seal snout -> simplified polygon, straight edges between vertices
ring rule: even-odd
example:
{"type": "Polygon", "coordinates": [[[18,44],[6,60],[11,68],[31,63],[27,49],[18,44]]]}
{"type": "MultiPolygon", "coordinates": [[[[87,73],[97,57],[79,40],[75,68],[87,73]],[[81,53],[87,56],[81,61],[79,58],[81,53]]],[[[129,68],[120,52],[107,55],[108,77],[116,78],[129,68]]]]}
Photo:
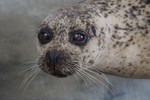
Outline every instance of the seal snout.
{"type": "Polygon", "coordinates": [[[51,69],[52,73],[51,74],[58,77],[64,77],[68,76],[64,74],[60,71],[62,62],[62,52],[56,51],[50,52],[50,51],[46,53],[46,58],[45,58],[47,66],[51,69]]]}
{"type": "Polygon", "coordinates": [[[60,64],[61,52],[56,51],[52,52],[48,51],[50,52],[47,52],[46,57],[47,66],[51,68],[55,71],[55,67],[60,64]]]}

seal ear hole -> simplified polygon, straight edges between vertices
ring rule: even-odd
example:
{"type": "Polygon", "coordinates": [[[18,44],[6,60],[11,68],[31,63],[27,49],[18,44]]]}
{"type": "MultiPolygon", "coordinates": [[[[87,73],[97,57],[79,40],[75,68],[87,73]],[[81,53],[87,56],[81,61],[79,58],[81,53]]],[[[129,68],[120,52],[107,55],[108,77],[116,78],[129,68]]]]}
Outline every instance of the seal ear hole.
{"type": "Polygon", "coordinates": [[[71,43],[75,45],[82,46],[86,45],[87,41],[88,43],[89,38],[87,34],[87,33],[82,30],[78,30],[70,32],[70,37],[69,35],[70,39],[69,37],[70,41],[69,39],[70,43],[71,43]]]}
{"type": "Polygon", "coordinates": [[[53,37],[53,33],[51,29],[48,27],[44,27],[46,28],[41,29],[39,33],[38,34],[38,39],[41,44],[45,44],[49,42],[50,42],[53,37]]]}

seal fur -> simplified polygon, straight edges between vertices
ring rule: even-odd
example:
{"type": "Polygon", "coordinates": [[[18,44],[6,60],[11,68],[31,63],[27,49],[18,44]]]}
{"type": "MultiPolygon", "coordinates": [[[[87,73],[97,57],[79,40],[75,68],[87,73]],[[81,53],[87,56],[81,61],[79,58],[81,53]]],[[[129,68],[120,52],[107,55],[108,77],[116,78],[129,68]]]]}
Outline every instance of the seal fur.
{"type": "Polygon", "coordinates": [[[51,69],[49,69],[45,63],[45,58],[46,52],[51,51],[60,51],[64,53],[66,60],[62,60],[65,62],[62,66],[56,68],[61,72],[68,75],[70,75],[66,73],[70,72],[69,67],[75,72],[81,69],[86,69],[91,68],[105,73],[124,77],[139,78],[150,78],[150,4],[149,0],[89,0],[84,3],[69,7],[60,9],[50,15],[43,21],[38,30],[38,33],[42,29],[48,26],[52,30],[54,34],[54,38],[49,43],[42,45],[38,42],[38,48],[40,55],[39,64],[40,68],[46,72],[51,74],[51,69]],[[74,45],[69,42],[69,36],[70,32],[76,30],[80,29],[84,30],[90,36],[88,43],[84,46],[78,46],[74,45]]]}

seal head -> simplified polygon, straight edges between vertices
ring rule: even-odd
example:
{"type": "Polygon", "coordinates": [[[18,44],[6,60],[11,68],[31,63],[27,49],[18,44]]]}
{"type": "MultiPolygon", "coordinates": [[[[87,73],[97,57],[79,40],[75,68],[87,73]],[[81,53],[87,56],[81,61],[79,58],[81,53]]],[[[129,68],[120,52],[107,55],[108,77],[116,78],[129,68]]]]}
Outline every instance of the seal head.
{"type": "Polygon", "coordinates": [[[106,38],[103,33],[108,31],[108,29],[103,19],[104,19],[99,13],[95,11],[94,7],[91,7],[91,5],[87,6],[82,4],[82,6],[80,5],[74,6],[70,8],[67,8],[61,9],[56,12],[50,16],[49,16],[43,21],[38,30],[37,36],[38,38],[38,47],[40,54],[39,64],[41,69],[47,73],[49,73],[56,76],[62,77],[70,75],[77,72],[80,69],[82,69],[94,66],[96,62],[100,57],[105,47],[105,38],[106,38]]]}
{"type": "Polygon", "coordinates": [[[150,7],[149,3],[145,2],[146,0],[88,0],[89,2],[84,3],[66,8],[60,9],[53,14],[49,16],[43,21],[38,30],[37,36],[38,38],[38,47],[40,54],[39,65],[42,70],[48,73],[56,76],[63,77],[77,73],[82,73],[82,70],[91,69],[118,76],[137,78],[150,78],[150,17],[150,13],[149,11],[150,7]]]}

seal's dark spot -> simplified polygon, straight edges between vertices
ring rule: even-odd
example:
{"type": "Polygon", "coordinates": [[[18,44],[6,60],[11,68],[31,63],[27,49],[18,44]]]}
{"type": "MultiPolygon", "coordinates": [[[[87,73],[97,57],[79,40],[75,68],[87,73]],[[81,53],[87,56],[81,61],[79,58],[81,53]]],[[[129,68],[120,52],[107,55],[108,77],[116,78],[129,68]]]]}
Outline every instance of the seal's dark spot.
{"type": "Polygon", "coordinates": [[[90,64],[94,64],[94,61],[92,60],[89,61],[90,64]]]}
{"type": "Polygon", "coordinates": [[[126,14],[124,14],[124,17],[127,18],[129,16],[126,14]]]}
{"type": "Polygon", "coordinates": [[[147,22],[150,26],[150,19],[148,19],[147,22]]]}
{"type": "Polygon", "coordinates": [[[109,16],[105,13],[104,16],[106,18],[109,16]]]}
{"type": "Polygon", "coordinates": [[[116,35],[114,34],[113,33],[112,38],[116,39],[116,35]]]}
{"type": "Polygon", "coordinates": [[[146,11],[146,14],[149,15],[150,13],[149,11],[146,11]]]}
{"type": "Polygon", "coordinates": [[[113,44],[113,48],[116,48],[116,44],[113,44]]]}
{"type": "Polygon", "coordinates": [[[129,3],[128,2],[128,6],[131,6],[133,4],[129,3]]]}
{"type": "Polygon", "coordinates": [[[145,8],[145,5],[141,5],[141,8],[145,8]]]}
{"type": "Polygon", "coordinates": [[[84,51],[87,52],[88,52],[88,48],[87,50],[84,51]]]}
{"type": "Polygon", "coordinates": [[[145,34],[148,34],[149,33],[147,29],[145,32],[145,34]]]}
{"type": "Polygon", "coordinates": [[[143,64],[145,62],[142,60],[141,59],[140,64],[143,64]]]}
{"type": "Polygon", "coordinates": [[[131,38],[127,41],[129,42],[133,41],[133,36],[131,36],[131,38]]]}
{"type": "Polygon", "coordinates": [[[132,63],[129,63],[128,66],[133,66],[132,63]]]}
{"type": "Polygon", "coordinates": [[[96,35],[96,29],[93,25],[91,28],[94,35],[95,37],[96,35]]]}
{"type": "Polygon", "coordinates": [[[99,39],[98,41],[98,46],[102,45],[101,44],[101,41],[99,39]]]}
{"type": "Polygon", "coordinates": [[[122,71],[118,69],[117,71],[120,72],[122,71]]]}
{"type": "Polygon", "coordinates": [[[126,45],[125,43],[125,47],[128,47],[129,46],[128,42],[126,45]]]}

